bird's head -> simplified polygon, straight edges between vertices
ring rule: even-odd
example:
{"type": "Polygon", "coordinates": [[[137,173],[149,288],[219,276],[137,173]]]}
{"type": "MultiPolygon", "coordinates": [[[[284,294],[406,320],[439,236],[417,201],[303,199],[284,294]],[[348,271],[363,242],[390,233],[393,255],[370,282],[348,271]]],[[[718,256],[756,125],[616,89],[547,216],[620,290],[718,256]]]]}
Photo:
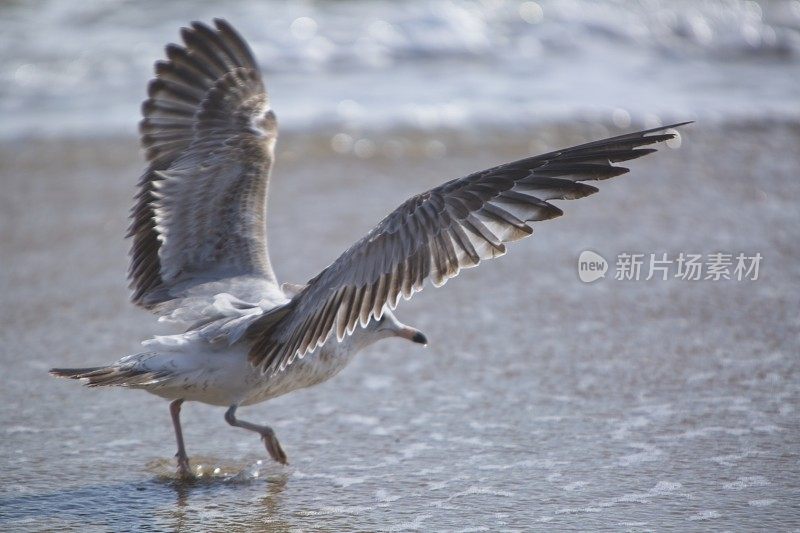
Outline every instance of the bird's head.
{"type": "Polygon", "coordinates": [[[387,308],[380,319],[373,322],[374,331],[380,334],[381,338],[396,337],[402,338],[419,344],[426,345],[428,341],[426,336],[422,332],[415,328],[406,325],[400,322],[392,312],[387,308]]]}

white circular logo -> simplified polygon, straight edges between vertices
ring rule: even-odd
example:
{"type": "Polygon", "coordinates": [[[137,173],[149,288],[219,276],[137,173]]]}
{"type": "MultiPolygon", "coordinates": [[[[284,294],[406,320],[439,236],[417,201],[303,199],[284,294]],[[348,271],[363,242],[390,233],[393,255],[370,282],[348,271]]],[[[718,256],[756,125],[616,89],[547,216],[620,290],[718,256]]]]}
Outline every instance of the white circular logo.
{"type": "Polygon", "coordinates": [[[590,283],[604,277],[608,269],[608,262],[600,255],[590,250],[586,250],[580,253],[578,260],[578,274],[581,281],[585,283],[590,283]]]}

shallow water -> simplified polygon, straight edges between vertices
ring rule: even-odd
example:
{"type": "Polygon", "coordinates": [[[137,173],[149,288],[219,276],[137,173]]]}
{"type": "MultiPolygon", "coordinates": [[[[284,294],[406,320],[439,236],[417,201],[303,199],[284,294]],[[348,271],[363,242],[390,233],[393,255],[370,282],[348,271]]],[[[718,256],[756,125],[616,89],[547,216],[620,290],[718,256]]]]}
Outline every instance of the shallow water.
{"type": "Polygon", "coordinates": [[[800,3],[796,0],[662,0],[622,1],[570,0],[512,1],[298,2],[251,0],[225,4],[187,0],[91,1],[32,0],[0,3],[3,31],[0,36],[0,137],[13,137],[21,132],[32,134],[133,133],[154,59],[163,57],[163,44],[180,39],[178,29],[191,21],[225,17],[249,40],[263,69],[275,109],[284,131],[323,127],[357,134],[365,128],[390,130],[399,124],[429,130],[439,128],[474,129],[496,124],[527,128],[533,121],[574,119],[575,111],[624,123],[656,115],[671,120],[800,116],[797,81],[800,70],[800,3]]]}
{"type": "MultiPolygon", "coordinates": [[[[187,403],[183,418],[188,450],[202,477],[193,483],[178,483],[173,476],[174,443],[166,402],[135,390],[92,390],[47,376],[48,367],[101,364],[136,350],[138,341],[164,328],[126,302],[124,218],[140,164],[133,139],[17,141],[0,146],[0,246],[3,262],[0,355],[5,377],[0,394],[0,529],[18,531],[64,530],[251,531],[391,531],[751,529],[791,530],[800,526],[800,423],[800,392],[798,280],[800,276],[798,151],[800,129],[793,123],[764,125],[732,122],[723,127],[686,127],[679,150],[667,149],[634,164],[632,174],[601,184],[601,193],[586,200],[561,203],[565,217],[536,225],[534,238],[513,245],[506,257],[467,271],[440,290],[426,290],[398,310],[399,318],[422,329],[432,342],[428,348],[389,340],[362,353],[341,375],[321,386],[239,411],[242,418],[272,424],[290,458],[288,468],[271,463],[255,435],[226,426],[222,409],[187,403]],[[585,248],[609,258],[620,252],[760,252],[764,259],[759,281],[599,281],[588,286],[577,279],[576,260],[585,248]]],[[[493,136],[480,145],[440,136],[447,157],[425,152],[429,137],[408,137],[409,151],[401,160],[380,154],[368,159],[334,153],[326,141],[315,143],[289,135],[282,138],[271,198],[270,240],[278,277],[296,282],[309,278],[407,195],[469,171],[529,153],[529,138],[493,136]]],[[[567,127],[541,127],[534,143],[539,149],[579,141],[595,133],[567,127]]]]}
{"type": "Polygon", "coordinates": [[[800,4],[797,0],[454,2],[237,2],[224,8],[213,2],[66,2],[39,0],[0,4],[5,29],[0,34],[0,348],[0,531],[262,531],[797,530],[800,526],[800,245],[796,228],[800,226],[800,110],[796,84],[800,53],[800,4]],[[425,291],[400,307],[398,317],[428,334],[429,348],[390,340],[364,351],[341,375],[321,386],[239,411],[242,418],[273,425],[289,457],[290,467],[273,464],[255,435],[226,426],[222,409],[188,403],[183,410],[184,433],[198,480],[187,484],[174,479],[174,440],[166,402],[139,391],[91,390],[47,375],[49,367],[98,365],[139,350],[138,341],[169,330],[127,302],[125,219],[141,164],[133,132],[150,67],[181,24],[225,15],[250,39],[262,65],[282,129],[270,202],[270,245],[277,274],[283,281],[307,281],[407,196],[469,172],[523,156],[670,120],[698,119],[658,154],[632,163],[632,174],[600,184],[601,194],[561,205],[567,216],[536,225],[534,238],[512,245],[508,256],[465,272],[442,289],[425,291]],[[757,281],[616,281],[613,260],[621,252],[763,255],[757,281]],[[577,278],[577,257],[588,249],[613,262],[605,279],[586,285],[577,278]]]}

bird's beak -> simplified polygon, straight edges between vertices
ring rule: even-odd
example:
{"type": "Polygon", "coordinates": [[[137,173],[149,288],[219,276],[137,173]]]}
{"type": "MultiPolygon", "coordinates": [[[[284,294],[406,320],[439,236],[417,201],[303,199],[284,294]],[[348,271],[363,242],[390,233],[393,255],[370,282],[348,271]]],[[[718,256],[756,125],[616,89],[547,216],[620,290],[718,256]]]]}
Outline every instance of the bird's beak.
{"type": "Polygon", "coordinates": [[[420,344],[427,345],[428,341],[426,336],[420,331],[412,327],[406,326],[401,326],[397,331],[397,336],[411,341],[420,344]]]}

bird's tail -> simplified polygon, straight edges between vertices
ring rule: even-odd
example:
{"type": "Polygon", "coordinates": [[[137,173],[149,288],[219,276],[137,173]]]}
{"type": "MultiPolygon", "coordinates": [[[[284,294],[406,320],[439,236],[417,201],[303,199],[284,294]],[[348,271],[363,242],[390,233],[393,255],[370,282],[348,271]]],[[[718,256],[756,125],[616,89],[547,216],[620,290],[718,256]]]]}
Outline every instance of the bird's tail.
{"type": "Polygon", "coordinates": [[[73,368],[53,368],[48,372],[54,376],[85,381],[84,384],[90,387],[103,386],[141,387],[156,384],[166,376],[162,373],[156,372],[127,365],[112,365],[103,367],[73,368]]]}

